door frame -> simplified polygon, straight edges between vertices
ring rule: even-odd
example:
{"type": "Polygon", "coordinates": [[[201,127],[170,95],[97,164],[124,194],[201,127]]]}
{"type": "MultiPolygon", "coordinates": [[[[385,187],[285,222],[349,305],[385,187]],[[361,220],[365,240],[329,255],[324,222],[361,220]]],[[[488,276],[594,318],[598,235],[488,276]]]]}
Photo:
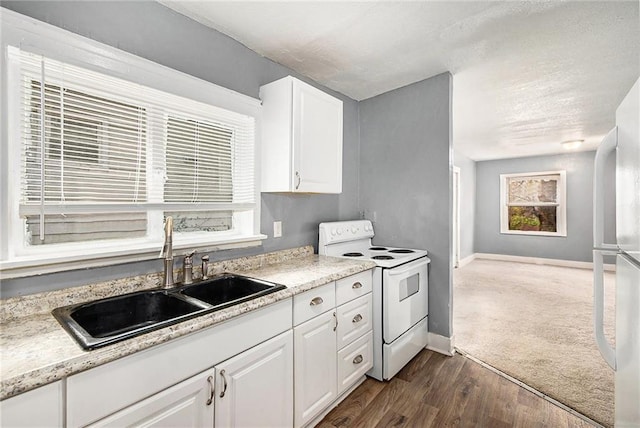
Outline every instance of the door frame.
{"type": "Polygon", "coordinates": [[[460,263],[460,179],[461,171],[459,167],[453,165],[453,226],[452,249],[453,268],[458,268],[460,263]]]}

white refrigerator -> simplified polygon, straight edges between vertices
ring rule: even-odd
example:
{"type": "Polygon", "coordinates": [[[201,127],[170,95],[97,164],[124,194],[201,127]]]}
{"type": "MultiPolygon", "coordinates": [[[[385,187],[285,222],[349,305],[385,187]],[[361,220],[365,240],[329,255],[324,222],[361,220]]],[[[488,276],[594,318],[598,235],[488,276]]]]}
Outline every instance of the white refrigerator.
{"type": "Polygon", "coordinates": [[[640,427],[640,107],[640,78],[633,86],[616,111],[616,127],[610,131],[598,148],[595,159],[594,190],[594,319],[596,341],[603,357],[615,371],[615,427],[640,427]],[[604,301],[603,272],[603,259],[605,255],[616,256],[616,285],[615,348],[605,339],[603,324],[604,301]],[[614,151],[616,158],[616,243],[604,243],[604,202],[605,192],[604,181],[606,160],[614,151]]]}

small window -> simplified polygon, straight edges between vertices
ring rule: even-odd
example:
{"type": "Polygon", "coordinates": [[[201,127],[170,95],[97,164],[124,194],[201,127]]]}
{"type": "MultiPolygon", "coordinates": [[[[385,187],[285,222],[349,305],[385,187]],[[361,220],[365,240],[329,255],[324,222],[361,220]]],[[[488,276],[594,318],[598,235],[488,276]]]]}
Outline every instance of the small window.
{"type": "Polygon", "coordinates": [[[517,174],[504,174],[500,175],[501,183],[501,233],[538,235],[545,236],[566,236],[566,196],[565,171],[555,171],[551,172],[537,172],[517,174]]]}

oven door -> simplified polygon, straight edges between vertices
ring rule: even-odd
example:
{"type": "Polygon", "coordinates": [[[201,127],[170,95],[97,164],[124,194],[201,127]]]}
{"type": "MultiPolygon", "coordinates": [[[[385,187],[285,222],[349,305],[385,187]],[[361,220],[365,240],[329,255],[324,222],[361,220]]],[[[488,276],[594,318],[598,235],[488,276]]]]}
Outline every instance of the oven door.
{"type": "Polygon", "coordinates": [[[428,315],[428,266],[431,260],[426,257],[395,268],[384,269],[382,286],[383,292],[383,338],[385,343],[390,343],[428,315]]]}

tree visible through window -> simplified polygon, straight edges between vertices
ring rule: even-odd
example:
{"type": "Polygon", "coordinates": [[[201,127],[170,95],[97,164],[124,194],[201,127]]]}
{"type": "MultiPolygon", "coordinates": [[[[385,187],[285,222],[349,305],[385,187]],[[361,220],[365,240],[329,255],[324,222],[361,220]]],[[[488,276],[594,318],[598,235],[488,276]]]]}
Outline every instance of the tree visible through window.
{"type": "Polygon", "coordinates": [[[501,217],[501,233],[519,233],[566,236],[565,213],[565,171],[534,173],[501,175],[502,202],[501,217]]]}

